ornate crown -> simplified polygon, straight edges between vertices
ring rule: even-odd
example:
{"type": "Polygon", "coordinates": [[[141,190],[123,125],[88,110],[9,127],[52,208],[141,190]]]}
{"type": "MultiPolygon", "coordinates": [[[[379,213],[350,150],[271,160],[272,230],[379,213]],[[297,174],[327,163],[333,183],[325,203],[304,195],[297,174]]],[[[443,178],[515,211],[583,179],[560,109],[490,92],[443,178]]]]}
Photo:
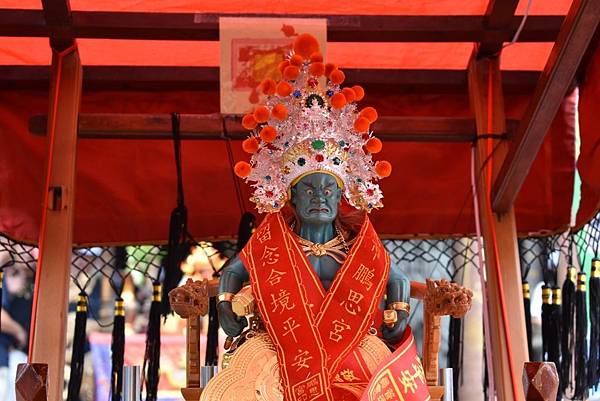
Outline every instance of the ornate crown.
{"type": "Polygon", "coordinates": [[[346,75],[332,63],[324,64],[317,40],[312,35],[302,34],[294,42],[292,55],[278,66],[284,78],[279,82],[266,78],[260,85],[261,92],[266,95],[265,103],[256,107],[253,113],[245,115],[241,124],[252,133],[242,144],[243,150],[252,155],[250,163],[239,161],[234,168],[236,175],[251,183],[255,189],[252,199],[260,212],[273,212],[279,210],[289,198],[289,190],[301,177],[314,172],[325,172],[333,175],[338,181],[348,202],[356,208],[368,211],[381,207],[383,195],[377,183],[378,179],[389,176],[391,172],[391,164],[386,161],[373,162],[372,155],[381,151],[383,143],[370,132],[370,124],[377,120],[377,111],[371,107],[366,107],[359,112],[355,103],[364,97],[364,89],[359,86],[340,88],[346,75]]]}

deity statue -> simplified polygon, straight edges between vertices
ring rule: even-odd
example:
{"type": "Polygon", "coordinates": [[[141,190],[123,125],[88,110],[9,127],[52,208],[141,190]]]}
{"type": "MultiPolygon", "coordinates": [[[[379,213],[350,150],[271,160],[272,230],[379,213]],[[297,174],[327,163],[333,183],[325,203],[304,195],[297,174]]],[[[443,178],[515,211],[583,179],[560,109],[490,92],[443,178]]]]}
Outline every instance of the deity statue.
{"type": "MultiPolygon", "coordinates": [[[[407,320],[410,313],[411,282],[397,266],[391,265],[389,255],[368,218],[369,212],[382,207],[383,194],[377,182],[391,173],[391,163],[372,159],[382,148],[382,142],[374,136],[369,126],[377,120],[377,112],[371,106],[358,110],[356,103],[364,97],[364,90],[359,86],[341,88],[345,74],[334,65],[324,63],[316,38],[305,34],[295,39],[292,56],[279,66],[284,79],[277,83],[269,78],[259,85],[267,100],[242,119],[242,125],[252,133],[241,145],[251,156],[250,163],[239,161],[234,168],[236,174],[252,184],[254,191],[251,199],[265,216],[240,254],[230,261],[221,273],[217,308],[222,329],[237,343],[228,367],[208,382],[200,400],[303,401],[352,401],[378,399],[396,394],[406,400],[427,400],[429,396],[426,378],[407,320]],[[234,310],[240,298],[251,301],[249,310],[234,310]],[[391,369],[401,365],[400,375],[393,376],[391,369]]],[[[201,284],[189,283],[189,289],[171,293],[173,305],[189,314],[188,306],[195,308],[201,284]]],[[[435,302],[437,308],[446,308],[456,300],[446,283],[436,292],[436,283],[428,282],[431,292],[451,301],[435,302]]],[[[432,370],[437,376],[437,361],[432,370]]]]}
{"type": "MultiPolygon", "coordinates": [[[[367,217],[360,213],[350,213],[350,217],[341,216],[338,211],[342,196],[342,190],[336,177],[330,173],[317,172],[304,175],[291,189],[290,205],[293,212],[291,221],[284,221],[288,241],[295,241],[297,247],[301,248],[315,277],[318,281],[316,289],[323,293],[330,290],[336,279],[341,280],[340,269],[347,258],[351,248],[355,244],[361,228],[360,223],[371,226],[367,217]]],[[[357,284],[367,290],[385,287],[384,296],[379,291],[374,294],[378,296],[378,302],[374,303],[375,309],[367,311],[361,309],[362,302],[353,306],[351,296],[346,305],[346,312],[352,313],[354,308],[362,314],[374,316],[365,329],[377,330],[388,343],[397,344],[404,333],[409,312],[410,282],[403,272],[396,266],[389,266],[389,259],[383,246],[375,235],[368,244],[362,243],[362,251],[374,252],[371,262],[377,261],[381,266],[361,264],[354,273],[357,284]],[[399,312],[396,322],[391,326],[383,324],[381,313],[387,306],[399,312]],[[380,258],[375,257],[377,253],[381,254],[380,258]],[[378,307],[380,313],[375,316],[378,307]]],[[[237,337],[247,325],[247,319],[236,315],[232,310],[231,299],[251,277],[244,263],[252,263],[247,260],[247,256],[242,255],[237,257],[224,269],[220,281],[220,301],[218,305],[220,323],[227,335],[237,337]]],[[[278,253],[285,250],[277,248],[271,255],[273,268],[266,279],[271,282],[280,282],[283,276],[288,274],[289,268],[277,270],[275,265],[281,266],[276,259],[278,253]]],[[[287,309],[292,307],[289,299],[277,297],[277,293],[272,293],[271,309],[287,309]]],[[[318,314],[317,305],[311,304],[311,313],[318,314]]],[[[261,235],[271,235],[267,228],[263,226],[261,235]]],[[[358,297],[362,297],[364,292],[350,291],[358,297]]],[[[336,283],[336,290],[343,283],[336,283]]]]}

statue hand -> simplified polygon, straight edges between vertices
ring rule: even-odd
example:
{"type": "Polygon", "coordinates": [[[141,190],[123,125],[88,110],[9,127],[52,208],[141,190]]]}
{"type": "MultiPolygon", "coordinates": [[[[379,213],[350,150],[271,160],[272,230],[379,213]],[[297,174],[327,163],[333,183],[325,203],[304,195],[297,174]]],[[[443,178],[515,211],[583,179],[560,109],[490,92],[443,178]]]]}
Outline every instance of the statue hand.
{"type": "Polygon", "coordinates": [[[231,302],[223,301],[225,302],[220,302],[217,306],[219,317],[219,322],[221,326],[227,335],[232,337],[236,337],[240,335],[245,327],[248,325],[247,319],[244,317],[239,317],[233,312],[231,302]]]}
{"type": "Polygon", "coordinates": [[[408,321],[407,317],[402,316],[401,317],[399,313],[399,318],[397,322],[391,328],[382,323],[381,329],[382,335],[385,340],[393,344],[397,343],[401,340],[407,326],[408,321]]]}

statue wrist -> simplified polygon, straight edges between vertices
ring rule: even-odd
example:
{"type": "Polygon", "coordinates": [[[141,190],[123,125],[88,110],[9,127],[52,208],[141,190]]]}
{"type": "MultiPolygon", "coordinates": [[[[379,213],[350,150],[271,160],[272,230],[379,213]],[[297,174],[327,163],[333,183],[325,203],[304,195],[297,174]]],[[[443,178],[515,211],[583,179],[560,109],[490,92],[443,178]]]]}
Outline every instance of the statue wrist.
{"type": "Polygon", "coordinates": [[[396,301],[391,303],[387,305],[387,309],[389,310],[393,310],[397,312],[403,312],[407,315],[410,315],[410,309],[411,311],[410,305],[409,303],[400,301],[396,301]]]}
{"type": "Polygon", "coordinates": [[[231,302],[233,300],[234,294],[229,292],[221,292],[217,297],[217,304],[219,304],[223,302],[231,302]]]}

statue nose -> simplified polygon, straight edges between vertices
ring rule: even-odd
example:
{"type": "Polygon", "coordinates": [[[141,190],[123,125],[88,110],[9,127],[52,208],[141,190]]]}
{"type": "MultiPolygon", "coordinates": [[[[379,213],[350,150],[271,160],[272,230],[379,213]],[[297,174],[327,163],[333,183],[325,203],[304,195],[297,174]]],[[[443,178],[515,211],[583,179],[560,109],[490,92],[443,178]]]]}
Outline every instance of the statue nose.
{"type": "Polygon", "coordinates": [[[313,195],[313,196],[311,200],[314,203],[318,203],[320,204],[324,202],[325,201],[324,197],[321,193],[317,192],[313,195]]]}

